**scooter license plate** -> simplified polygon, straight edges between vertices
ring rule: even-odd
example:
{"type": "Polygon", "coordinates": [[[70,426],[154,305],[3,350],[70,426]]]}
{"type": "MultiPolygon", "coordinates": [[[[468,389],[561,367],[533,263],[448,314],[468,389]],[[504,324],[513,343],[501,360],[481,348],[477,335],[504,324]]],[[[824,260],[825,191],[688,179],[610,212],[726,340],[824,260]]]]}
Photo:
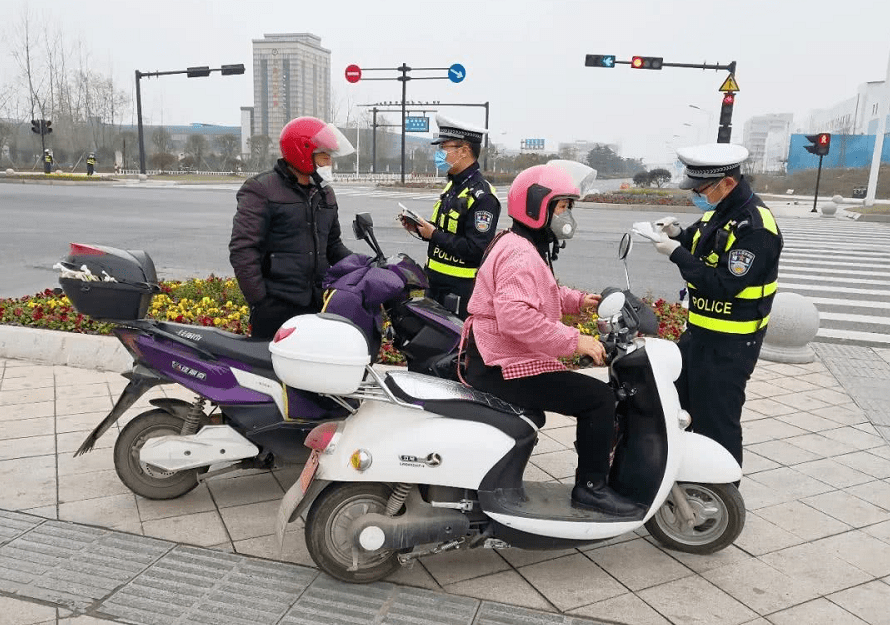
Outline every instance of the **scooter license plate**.
{"type": "Polygon", "coordinates": [[[306,493],[314,478],[318,468],[319,462],[319,450],[313,450],[299,478],[299,482],[302,493],[306,493]]]}

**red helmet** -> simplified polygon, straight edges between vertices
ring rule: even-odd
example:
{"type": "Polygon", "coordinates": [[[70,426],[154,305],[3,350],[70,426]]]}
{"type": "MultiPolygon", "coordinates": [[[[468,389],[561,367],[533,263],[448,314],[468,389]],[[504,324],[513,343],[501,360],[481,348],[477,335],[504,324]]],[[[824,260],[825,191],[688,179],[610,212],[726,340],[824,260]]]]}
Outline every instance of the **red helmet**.
{"type": "Polygon", "coordinates": [[[320,152],[328,153],[333,157],[345,156],[354,152],[354,148],[346,138],[335,126],[313,117],[300,117],[290,121],[282,130],[280,137],[280,148],[282,156],[288,163],[300,172],[306,174],[311,174],[316,170],[312,154],[320,152]]]}
{"type": "Polygon", "coordinates": [[[537,165],[523,171],[516,177],[508,192],[508,212],[510,217],[532,229],[541,229],[547,224],[549,216],[549,206],[551,202],[561,199],[579,199],[579,190],[570,174],[561,168],[547,165],[537,165]]]}

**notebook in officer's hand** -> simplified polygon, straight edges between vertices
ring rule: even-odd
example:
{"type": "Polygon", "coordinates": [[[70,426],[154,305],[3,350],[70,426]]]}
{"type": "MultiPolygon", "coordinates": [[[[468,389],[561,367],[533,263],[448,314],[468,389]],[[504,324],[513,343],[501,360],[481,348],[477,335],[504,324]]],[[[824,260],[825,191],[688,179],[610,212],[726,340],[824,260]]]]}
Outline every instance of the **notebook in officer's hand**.
{"type": "Polygon", "coordinates": [[[663,233],[654,229],[651,222],[635,222],[632,226],[632,231],[636,234],[655,242],[659,242],[663,240],[663,233]]]}

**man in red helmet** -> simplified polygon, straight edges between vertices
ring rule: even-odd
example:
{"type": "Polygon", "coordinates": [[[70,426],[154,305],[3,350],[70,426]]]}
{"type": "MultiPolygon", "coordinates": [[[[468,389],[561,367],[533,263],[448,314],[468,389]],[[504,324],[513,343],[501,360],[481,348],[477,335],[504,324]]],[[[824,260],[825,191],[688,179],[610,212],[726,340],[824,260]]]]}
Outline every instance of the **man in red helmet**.
{"type": "Polygon", "coordinates": [[[329,267],[352,253],[342,242],[336,197],[330,185],[332,158],[354,153],[353,147],[337,128],[314,117],[299,117],[286,124],[280,135],[281,157],[272,170],[248,179],[237,193],[237,207],[229,246],[230,260],[240,287],[250,307],[251,337],[271,339],[285,320],[297,315],[315,313],[321,310],[321,285],[323,277],[329,267]]]}

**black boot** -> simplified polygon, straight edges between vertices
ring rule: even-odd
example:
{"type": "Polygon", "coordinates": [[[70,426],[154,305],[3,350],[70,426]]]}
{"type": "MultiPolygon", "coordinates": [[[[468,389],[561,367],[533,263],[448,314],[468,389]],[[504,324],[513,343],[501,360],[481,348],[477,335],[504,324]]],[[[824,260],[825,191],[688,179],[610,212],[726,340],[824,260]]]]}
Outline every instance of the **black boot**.
{"type": "Polygon", "coordinates": [[[608,486],[604,478],[589,477],[585,478],[579,477],[571,493],[572,507],[601,512],[610,516],[625,517],[637,517],[644,513],[645,507],[619,494],[608,486]]]}

